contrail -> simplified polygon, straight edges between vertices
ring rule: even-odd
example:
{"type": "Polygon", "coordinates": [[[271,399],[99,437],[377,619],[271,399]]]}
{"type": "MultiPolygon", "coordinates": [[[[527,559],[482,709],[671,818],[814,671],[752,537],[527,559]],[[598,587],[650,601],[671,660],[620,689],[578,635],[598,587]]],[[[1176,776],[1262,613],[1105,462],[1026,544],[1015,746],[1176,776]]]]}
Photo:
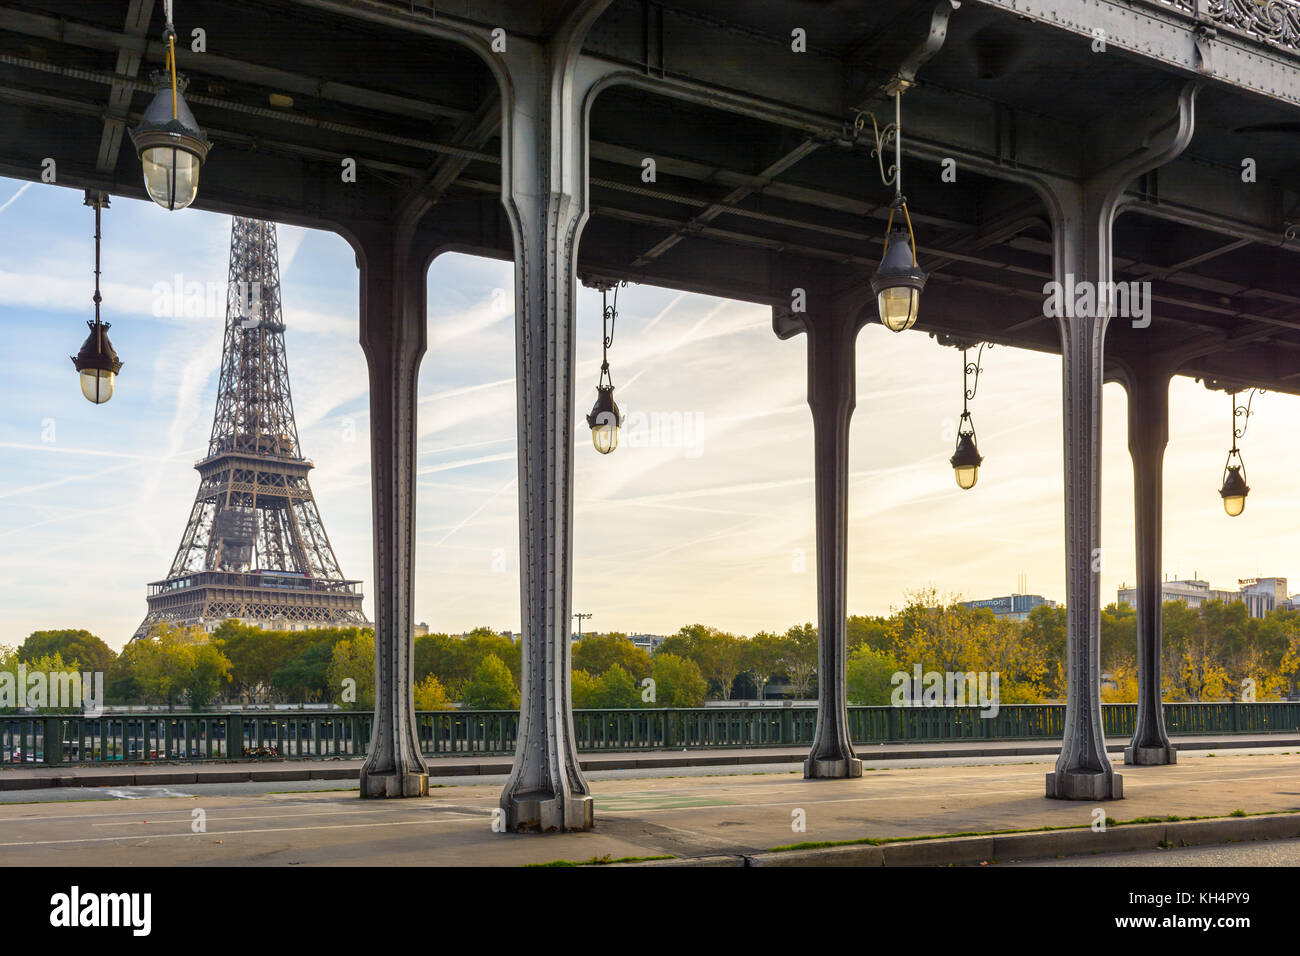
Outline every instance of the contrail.
{"type": "Polygon", "coordinates": [[[29,189],[34,183],[28,182],[22,185],[18,191],[0,206],[0,214],[11,205],[29,189]]]}
{"type": "Polygon", "coordinates": [[[437,548],[490,505],[500,493],[513,486],[517,480],[517,476],[511,478],[507,483],[503,485],[477,508],[463,519],[433,545],[437,548]]]}

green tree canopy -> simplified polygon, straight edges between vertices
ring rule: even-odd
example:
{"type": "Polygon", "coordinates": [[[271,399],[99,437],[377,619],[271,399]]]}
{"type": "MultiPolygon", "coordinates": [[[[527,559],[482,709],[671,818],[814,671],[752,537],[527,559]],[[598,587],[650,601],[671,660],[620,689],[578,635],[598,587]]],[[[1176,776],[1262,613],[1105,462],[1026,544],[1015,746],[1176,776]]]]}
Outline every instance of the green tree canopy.
{"type": "Polygon", "coordinates": [[[701,706],[707,694],[707,683],[695,662],[670,653],[665,655],[661,653],[654,656],[651,677],[655,687],[655,699],[651,706],[668,708],[701,706]]]}
{"type": "Polygon", "coordinates": [[[621,633],[589,634],[573,645],[572,658],[574,668],[584,670],[593,675],[602,675],[612,666],[617,664],[639,681],[649,675],[651,670],[651,656],[643,649],[633,644],[621,633]]]}
{"type": "Polygon", "coordinates": [[[82,671],[107,673],[117,656],[102,639],[83,629],[57,629],[32,632],[17,650],[17,656],[20,661],[29,662],[58,654],[68,668],[74,667],[82,671]]]}
{"type": "Polygon", "coordinates": [[[599,708],[616,709],[639,707],[642,705],[640,689],[636,679],[619,664],[612,664],[598,680],[594,706],[599,708]]]}
{"type": "Polygon", "coordinates": [[[365,631],[351,639],[345,638],[334,644],[328,669],[329,686],[332,699],[346,709],[369,710],[374,708],[375,678],[375,641],[371,632],[365,631]]]}
{"type": "Polygon", "coordinates": [[[883,706],[891,704],[891,695],[895,686],[892,678],[895,673],[903,670],[896,658],[888,650],[878,650],[863,642],[849,655],[847,663],[847,691],[848,701],[853,704],[883,706]]]}
{"type": "Polygon", "coordinates": [[[472,678],[465,686],[462,697],[465,707],[474,710],[518,710],[520,701],[519,694],[508,666],[494,654],[488,654],[479,664],[472,678]]]}

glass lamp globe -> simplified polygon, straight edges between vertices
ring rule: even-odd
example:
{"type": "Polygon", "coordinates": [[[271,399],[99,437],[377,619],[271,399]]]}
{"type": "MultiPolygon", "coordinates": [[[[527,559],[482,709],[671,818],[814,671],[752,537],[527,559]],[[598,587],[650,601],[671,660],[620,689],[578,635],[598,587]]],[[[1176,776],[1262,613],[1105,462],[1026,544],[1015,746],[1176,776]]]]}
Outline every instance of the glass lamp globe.
{"type": "Polygon", "coordinates": [[[878,312],[882,323],[893,332],[900,332],[911,328],[917,322],[920,294],[926,283],[926,274],[915,264],[909,232],[905,229],[895,229],[890,232],[885,253],[871,280],[872,288],[877,297],[878,312]]]}
{"type": "Polygon", "coordinates": [[[959,435],[956,451],[950,460],[958,486],[965,491],[974,487],[978,479],[978,471],[983,458],[978,451],[973,434],[968,432],[964,432],[959,435]]]}
{"type": "Polygon", "coordinates": [[[173,117],[173,94],[170,77],[154,73],[156,92],[139,125],[131,135],[141,162],[146,190],[153,201],[167,210],[182,209],[191,204],[197,196],[200,168],[211,146],[182,95],[186,83],[178,78],[173,117]]]}
{"type": "Polygon", "coordinates": [[[1240,466],[1235,465],[1228,467],[1224,482],[1220,492],[1226,514],[1231,517],[1239,516],[1244,510],[1245,503],[1249,490],[1240,471],[1240,466]]]}
{"type": "Polygon", "coordinates": [[[617,448],[621,421],[619,410],[612,396],[613,386],[600,386],[598,390],[598,396],[592,411],[587,417],[587,421],[592,430],[592,440],[595,450],[603,455],[609,454],[617,448]]]}
{"type": "Polygon", "coordinates": [[[72,360],[79,375],[81,389],[85,398],[95,404],[102,404],[110,400],[114,392],[115,378],[122,365],[107,335],[109,324],[95,320],[86,322],[91,331],[78,353],[72,360]]]}
{"type": "Polygon", "coordinates": [[[95,404],[102,404],[111,399],[114,389],[116,373],[106,369],[85,369],[80,372],[80,383],[82,392],[85,398],[95,404]]]}

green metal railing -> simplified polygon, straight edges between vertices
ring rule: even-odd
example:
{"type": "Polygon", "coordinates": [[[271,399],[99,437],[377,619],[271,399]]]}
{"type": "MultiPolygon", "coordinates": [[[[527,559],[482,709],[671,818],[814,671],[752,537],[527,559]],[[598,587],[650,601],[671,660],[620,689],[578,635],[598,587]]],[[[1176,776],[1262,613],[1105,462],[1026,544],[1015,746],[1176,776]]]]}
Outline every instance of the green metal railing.
{"type": "MultiPolygon", "coordinates": [[[[228,712],[112,714],[95,717],[75,715],[0,716],[0,761],[3,765],[279,758],[359,758],[365,755],[371,732],[371,713],[228,712]]],[[[574,712],[575,739],[579,752],[599,752],[795,746],[811,745],[816,725],[816,708],[723,707],[718,708],[585,710],[574,712]]],[[[1061,738],[1064,730],[1064,705],[1003,705],[996,716],[984,718],[976,707],[849,707],[849,733],[855,744],[1061,738]]],[[[514,711],[449,711],[417,713],[417,731],[421,750],[428,756],[513,754],[519,717],[514,711]]],[[[1170,735],[1300,731],[1300,702],[1236,703],[1165,703],[1165,722],[1170,735]]],[[[1137,709],[1131,704],[1103,704],[1103,720],[1107,737],[1131,736],[1137,709]]]]}

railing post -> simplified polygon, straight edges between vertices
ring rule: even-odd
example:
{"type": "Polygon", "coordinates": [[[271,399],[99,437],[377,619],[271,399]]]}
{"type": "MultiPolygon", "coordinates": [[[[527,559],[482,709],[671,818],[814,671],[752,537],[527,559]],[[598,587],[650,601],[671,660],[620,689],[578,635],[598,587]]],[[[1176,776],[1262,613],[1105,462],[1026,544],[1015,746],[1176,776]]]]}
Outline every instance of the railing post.
{"type": "Polygon", "coordinates": [[[243,755],[243,725],[242,714],[238,712],[232,712],[227,715],[226,740],[226,759],[240,759],[243,755]]]}
{"type": "Polygon", "coordinates": [[[54,765],[62,763],[62,718],[56,716],[44,718],[44,763],[48,765],[54,765]]]}

